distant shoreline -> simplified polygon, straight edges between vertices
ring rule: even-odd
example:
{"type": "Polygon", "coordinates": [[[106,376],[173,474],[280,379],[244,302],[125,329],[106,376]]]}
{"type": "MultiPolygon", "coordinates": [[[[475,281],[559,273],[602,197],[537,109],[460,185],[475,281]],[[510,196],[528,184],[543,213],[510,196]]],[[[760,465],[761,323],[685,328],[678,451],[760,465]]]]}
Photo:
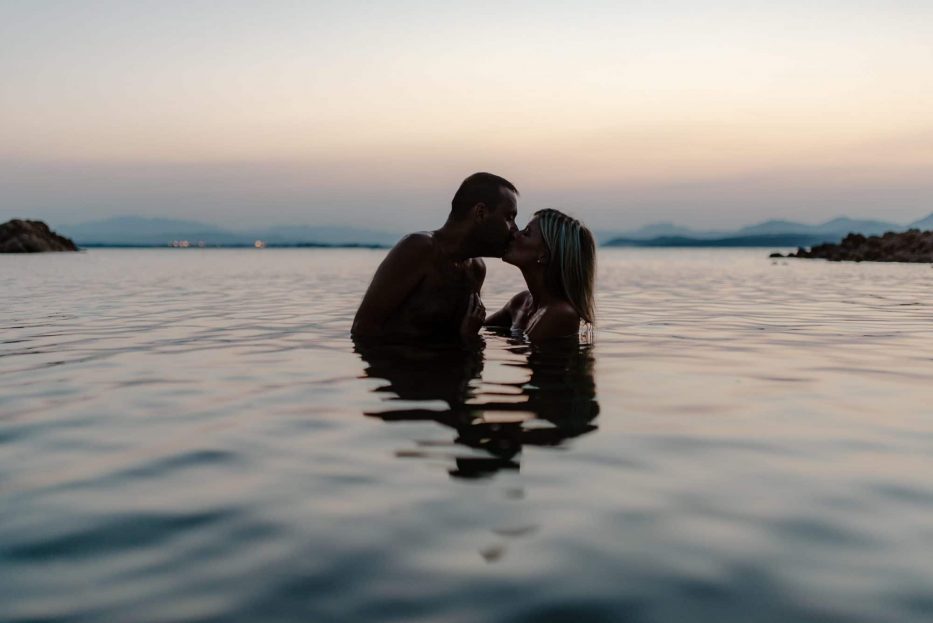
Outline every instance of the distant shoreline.
{"type": "MultiPolygon", "coordinates": [[[[771,234],[752,236],[730,237],[710,239],[668,236],[642,240],[634,239],[615,238],[598,245],[603,248],[620,247],[639,247],[643,248],[714,247],[729,248],[744,247],[753,248],[809,246],[826,242],[826,236],[816,235],[771,234]]],[[[273,242],[251,243],[218,243],[180,241],[158,244],[79,242],[81,248],[174,248],[193,249],[216,248],[293,248],[346,248],[389,249],[392,245],[376,243],[277,243],[273,242]]]]}
{"type": "MultiPolygon", "coordinates": [[[[403,236],[403,232],[392,232],[347,225],[302,225],[255,227],[244,230],[232,230],[208,223],[187,220],[130,216],[119,216],[106,219],[59,227],[61,233],[85,248],[155,248],[169,246],[189,248],[247,248],[253,246],[272,248],[358,248],[389,249],[403,236]]],[[[855,219],[843,216],[815,225],[777,219],[773,219],[736,230],[696,230],[670,223],[656,223],[632,231],[594,230],[596,236],[602,247],[695,247],[699,248],[768,247],[807,247],[840,240],[852,231],[866,235],[880,235],[888,231],[905,231],[910,228],[933,229],[933,213],[908,225],[875,220],[855,219]]]]}
{"type": "MultiPolygon", "coordinates": [[[[257,248],[255,244],[190,244],[185,246],[168,244],[125,244],[103,243],[79,243],[80,249],[103,248],[149,249],[172,249],[193,250],[216,249],[250,249],[257,248]]],[[[313,248],[336,249],[389,249],[388,245],[361,243],[333,244],[323,243],[301,243],[287,244],[265,243],[260,248],[313,248]]]]}
{"type": "MultiPolygon", "coordinates": [[[[822,238],[815,238],[802,241],[800,237],[790,237],[770,236],[766,237],[724,239],[713,240],[680,238],[670,239],[632,240],[612,240],[599,245],[600,248],[777,248],[795,248],[799,246],[809,246],[825,242],[822,238]]],[[[154,244],[79,243],[80,249],[175,249],[188,250],[221,249],[250,249],[257,248],[255,244],[192,244],[186,245],[154,244]]],[[[303,243],[287,244],[265,243],[258,249],[374,249],[390,249],[391,245],[363,243],[331,244],[325,243],[303,243]]]]}
{"type": "MultiPolygon", "coordinates": [[[[697,238],[685,236],[661,236],[649,239],[613,238],[598,245],[602,248],[789,248],[810,247],[838,242],[839,238],[832,235],[783,233],[740,236],[728,236],[713,238],[697,238]]],[[[290,243],[258,241],[253,242],[213,243],[202,241],[177,240],[163,243],[137,243],[77,242],[79,248],[137,248],[224,249],[270,248],[287,249],[390,249],[392,244],[355,242],[339,243],[309,242],[290,243]]]]}
{"type": "MultiPolygon", "coordinates": [[[[622,243],[614,242],[601,244],[598,248],[795,248],[801,245],[795,242],[754,242],[698,240],[689,240],[681,242],[665,243],[650,241],[636,241],[622,243]]],[[[172,249],[182,250],[257,249],[255,245],[247,244],[214,244],[179,246],[172,245],[90,243],[78,245],[80,249],[172,249]]],[[[258,249],[349,249],[389,250],[392,245],[368,244],[266,244],[258,249]]]]}

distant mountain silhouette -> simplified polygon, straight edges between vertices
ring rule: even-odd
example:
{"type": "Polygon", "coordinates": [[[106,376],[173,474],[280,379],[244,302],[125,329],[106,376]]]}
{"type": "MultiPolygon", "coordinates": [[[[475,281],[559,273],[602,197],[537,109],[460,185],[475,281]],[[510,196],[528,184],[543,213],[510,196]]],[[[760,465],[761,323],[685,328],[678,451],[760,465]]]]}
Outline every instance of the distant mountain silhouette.
{"type": "Polygon", "coordinates": [[[277,226],[255,232],[258,238],[273,244],[291,244],[316,242],[324,244],[341,245],[361,244],[390,246],[394,244],[401,238],[401,234],[374,230],[342,226],[277,226]]]}
{"type": "Polygon", "coordinates": [[[923,230],[933,230],[933,213],[924,218],[914,222],[909,225],[909,228],[913,228],[923,230]]]}
{"type": "Polygon", "coordinates": [[[121,216],[59,228],[82,246],[166,246],[175,241],[187,240],[192,244],[202,242],[209,246],[232,246],[251,245],[257,240],[262,240],[268,245],[353,245],[382,246],[394,244],[400,236],[396,234],[366,229],[338,226],[279,226],[246,230],[231,230],[200,222],[176,219],[121,216]]]}
{"type": "Polygon", "coordinates": [[[95,245],[153,245],[164,246],[175,240],[203,241],[211,245],[234,244],[245,244],[254,240],[247,240],[248,236],[238,235],[215,226],[194,221],[159,218],[147,218],[135,216],[121,216],[69,226],[61,226],[60,229],[82,246],[95,245]]]}
{"type": "Polygon", "coordinates": [[[844,217],[840,217],[827,222],[820,226],[821,231],[837,233],[845,232],[847,234],[852,232],[856,232],[865,235],[871,235],[882,234],[889,231],[894,231],[903,230],[905,226],[894,223],[876,220],[852,219],[844,217]]]}
{"type": "Polygon", "coordinates": [[[622,234],[625,237],[635,239],[649,239],[661,237],[675,237],[702,238],[717,237],[725,234],[725,232],[717,231],[700,231],[687,227],[678,225],[668,222],[662,222],[644,226],[636,230],[622,234]]]}
{"type": "Polygon", "coordinates": [[[648,240],[660,238],[668,238],[679,237],[697,239],[715,238],[728,235],[728,232],[698,230],[685,226],[681,226],[668,222],[660,222],[643,226],[637,229],[624,231],[614,230],[608,231],[604,230],[596,232],[597,239],[601,242],[619,238],[630,240],[648,240]]]}
{"type": "Polygon", "coordinates": [[[775,234],[763,234],[743,236],[730,236],[719,238],[699,238],[676,236],[665,236],[645,240],[618,238],[613,238],[601,246],[614,247],[622,246],[645,247],[785,247],[810,246],[826,242],[827,236],[822,234],[790,233],[777,233],[775,234]]]}
{"type": "Polygon", "coordinates": [[[762,223],[744,227],[736,231],[731,235],[762,235],[792,233],[801,233],[814,227],[792,221],[782,220],[769,220],[762,223]]]}
{"type": "Polygon", "coordinates": [[[743,236],[769,234],[826,234],[834,236],[843,236],[851,232],[861,233],[868,235],[903,229],[902,225],[874,220],[859,220],[846,217],[839,217],[818,225],[808,225],[786,220],[770,220],[760,224],[744,227],[738,230],[734,235],[743,236]]]}
{"type": "MultiPolygon", "coordinates": [[[[175,241],[187,240],[193,245],[203,242],[206,246],[251,246],[258,239],[272,246],[391,246],[401,237],[397,233],[345,226],[278,226],[250,229],[230,229],[192,220],[121,216],[69,226],[58,226],[58,230],[81,246],[166,246],[175,241]]],[[[770,220],[733,231],[702,231],[668,222],[650,224],[631,231],[598,232],[599,241],[607,246],[803,246],[836,241],[850,233],[859,233],[867,236],[883,234],[888,231],[903,231],[910,228],[933,229],[933,213],[905,226],[883,221],[839,217],[820,224],[812,225],[786,220],[770,220]]]]}
{"type": "Polygon", "coordinates": [[[925,219],[909,225],[899,225],[894,223],[875,220],[864,220],[839,217],[820,224],[811,225],[785,220],[770,220],[731,232],[694,231],[664,223],[610,236],[600,236],[606,246],[805,246],[838,240],[850,233],[859,233],[865,235],[878,235],[890,231],[901,231],[927,223],[927,227],[933,227],[933,213],[925,219]],[[645,236],[651,232],[664,232],[654,236],[645,236]]]}

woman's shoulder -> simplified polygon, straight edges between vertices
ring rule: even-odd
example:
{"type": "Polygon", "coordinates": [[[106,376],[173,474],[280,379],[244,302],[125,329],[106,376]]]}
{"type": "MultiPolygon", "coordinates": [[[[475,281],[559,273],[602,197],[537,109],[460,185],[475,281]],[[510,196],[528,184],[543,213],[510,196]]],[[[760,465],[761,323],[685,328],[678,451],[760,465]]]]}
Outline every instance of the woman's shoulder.
{"type": "Polygon", "coordinates": [[[560,301],[547,306],[543,311],[533,326],[529,329],[528,334],[531,339],[537,340],[576,335],[580,328],[580,316],[569,302],[560,301]]]}

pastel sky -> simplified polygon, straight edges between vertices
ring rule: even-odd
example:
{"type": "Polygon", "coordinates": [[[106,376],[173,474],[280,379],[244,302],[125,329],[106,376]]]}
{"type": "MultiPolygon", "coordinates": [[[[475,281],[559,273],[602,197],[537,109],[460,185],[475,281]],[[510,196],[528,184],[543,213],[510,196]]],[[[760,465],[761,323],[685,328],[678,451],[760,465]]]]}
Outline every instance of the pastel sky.
{"type": "Polygon", "coordinates": [[[843,215],[907,222],[933,212],[933,2],[924,1],[548,2],[515,2],[86,1],[0,0],[0,222],[18,215],[66,224],[123,214],[188,218],[237,227],[263,223],[344,224],[396,230],[438,227],[463,176],[483,169],[507,176],[522,190],[521,211],[561,207],[598,228],[627,228],[664,220],[700,227],[731,227],[779,217],[816,222],[843,215]]]}

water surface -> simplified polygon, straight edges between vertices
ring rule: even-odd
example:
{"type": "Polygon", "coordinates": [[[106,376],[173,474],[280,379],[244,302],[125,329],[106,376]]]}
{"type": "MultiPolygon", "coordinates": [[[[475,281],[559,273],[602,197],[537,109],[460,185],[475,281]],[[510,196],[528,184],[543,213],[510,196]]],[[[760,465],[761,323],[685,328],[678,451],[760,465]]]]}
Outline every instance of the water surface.
{"type": "MultiPolygon", "coordinates": [[[[0,620],[7,621],[880,621],[929,621],[933,603],[933,274],[929,265],[881,265],[769,260],[763,250],[601,250],[598,327],[591,345],[539,351],[507,336],[487,332],[483,350],[376,348],[352,342],[347,331],[357,303],[383,250],[168,250],[113,250],[0,258],[0,620]]],[[[514,269],[491,261],[484,297],[490,310],[521,287],[514,269]]]]}

